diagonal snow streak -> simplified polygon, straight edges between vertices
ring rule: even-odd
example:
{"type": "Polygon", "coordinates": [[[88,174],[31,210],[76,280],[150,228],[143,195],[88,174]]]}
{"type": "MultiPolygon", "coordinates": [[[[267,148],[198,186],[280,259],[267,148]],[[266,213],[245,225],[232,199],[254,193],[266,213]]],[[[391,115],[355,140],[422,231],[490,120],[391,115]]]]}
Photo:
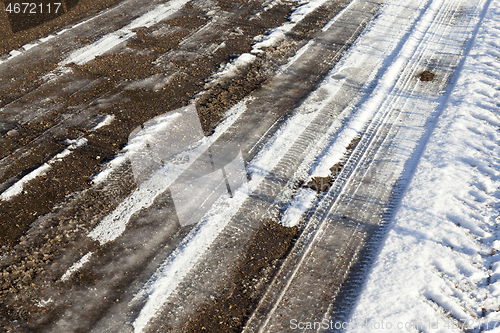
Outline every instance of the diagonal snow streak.
{"type": "Polygon", "coordinates": [[[252,180],[237,191],[232,199],[222,198],[216,202],[214,206],[206,216],[190,233],[170,256],[158,269],[145,286],[136,296],[134,301],[138,301],[142,298],[147,297],[147,301],[134,323],[135,332],[142,332],[150,320],[154,317],[183,278],[192,268],[221,231],[227,224],[251,193],[255,191],[273,168],[294,143],[299,133],[303,131],[312,120],[307,114],[301,114],[287,122],[283,127],[270,141],[263,150],[247,167],[248,172],[252,175],[252,180]]]}
{"type": "Polygon", "coordinates": [[[63,159],[72,153],[72,151],[86,144],[88,139],[82,138],[83,139],[69,140],[66,141],[70,144],[65,150],[58,154],[47,162],[41,166],[31,172],[15,183],[4,192],[0,196],[0,200],[4,200],[6,201],[10,200],[14,197],[22,193],[24,186],[30,181],[36,178],[44,175],[50,170],[52,165],[63,159]]]}
{"type": "Polygon", "coordinates": [[[162,4],[150,11],[137,18],[128,25],[121,29],[106,35],[91,44],[73,52],[70,56],[61,62],[60,67],[70,63],[74,63],[80,65],[87,63],[97,56],[101,55],[115,47],[125,42],[137,34],[132,30],[142,27],[149,27],[167,18],[186,4],[190,0],[172,0],[166,4],[162,4]]]}

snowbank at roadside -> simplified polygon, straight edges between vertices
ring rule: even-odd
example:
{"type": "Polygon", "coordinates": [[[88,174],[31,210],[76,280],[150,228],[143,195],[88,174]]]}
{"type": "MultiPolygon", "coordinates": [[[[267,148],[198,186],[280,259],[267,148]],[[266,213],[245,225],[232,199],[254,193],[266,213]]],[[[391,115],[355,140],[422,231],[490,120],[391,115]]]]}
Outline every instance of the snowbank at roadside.
{"type": "Polygon", "coordinates": [[[400,204],[389,227],[387,236],[367,278],[364,288],[350,317],[348,332],[386,332],[390,330],[432,332],[457,332],[469,328],[491,332],[500,330],[500,255],[497,251],[500,234],[497,229],[500,204],[500,40],[500,1],[485,1],[490,5],[446,106],[426,147],[400,204]]]}

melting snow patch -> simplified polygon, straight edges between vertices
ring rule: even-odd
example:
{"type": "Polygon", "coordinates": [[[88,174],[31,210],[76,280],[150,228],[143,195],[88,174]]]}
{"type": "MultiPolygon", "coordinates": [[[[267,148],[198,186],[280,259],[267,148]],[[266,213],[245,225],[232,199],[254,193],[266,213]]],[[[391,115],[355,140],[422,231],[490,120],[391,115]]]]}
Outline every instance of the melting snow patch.
{"type": "Polygon", "coordinates": [[[61,278],[61,281],[67,281],[71,276],[71,275],[77,271],[87,263],[90,259],[93,253],[94,252],[90,252],[85,255],[77,262],[72,265],[64,274],[61,278]]]}
{"type": "Polygon", "coordinates": [[[297,192],[293,200],[290,205],[286,210],[282,218],[280,223],[286,227],[293,227],[299,224],[302,216],[311,206],[315,199],[317,194],[314,190],[307,188],[300,188],[297,192]]]}
{"type": "Polygon", "coordinates": [[[257,56],[247,53],[242,54],[230,63],[226,64],[220,72],[216,73],[215,78],[223,78],[227,77],[230,78],[239,74],[240,71],[245,68],[250,64],[254,62],[257,56]]]}
{"type": "Polygon", "coordinates": [[[91,131],[94,131],[102,127],[109,125],[115,119],[115,115],[106,115],[103,120],[96,125],[91,131]]]}
{"type": "Polygon", "coordinates": [[[259,53],[264,52],[260,49],[273,46],[285,38],[285,35],[290,31],[303,19],[310,13],[317,9],[322,5],[328,1],[326,0],[313,0],[311,1],[301,1],[298,8],[294,10],[290,17],[290,21],[286,23],[275,29],[271,29],[269,34],[265,35],[256,36],[255,39],[258,42],[253,46],[252,53],[259,53]]]}

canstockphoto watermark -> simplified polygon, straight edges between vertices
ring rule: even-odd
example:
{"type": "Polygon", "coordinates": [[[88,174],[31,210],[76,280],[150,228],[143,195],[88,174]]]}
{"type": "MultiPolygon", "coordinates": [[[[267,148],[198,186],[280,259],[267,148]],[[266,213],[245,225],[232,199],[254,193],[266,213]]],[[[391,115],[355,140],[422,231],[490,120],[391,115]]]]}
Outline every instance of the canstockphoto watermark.
{"type": "Polygon", "coordinates": [[[295,330],[335,330],[360,329],[377,331],[380,330],[386,331],[390,330],[407,331],[413,331],[418,326],[417,328],[429,330],[438,329],[439,323],[431,321],[423,323],[403,322],[397,322],[368,320],[362,321],[353,320],[346,322],[342,322],[325,319],[321,321],[300,321],[296,319],[292,319],[290,322],[290,329],[295,330]]]}
{"type": "Polygon", "coordinates": [[[354,330],[361,329],[364,331],[384,332],[389,331],[425,331],[429,332],[442,330],[455,329],[464,330],[474,328],[479,328],[489,330],[500,327],[500,320],[487,320],[484,318],[474,319],[452,320],[439,319],[423,321],[416,321],[408,322],[398,321],[398,322],[379,320],[351,320],[347,322],[343,322],[324,319],[320,321],[300,321],[296,319],[290,320],[290,329],[293,330],[354,330]]]}
{"type": "Polygon", "coordinates": [[[235,191],[248,181],[244,161],[238,144],[229,140],[217,140],[213,142],[205,137],[195,105],[190,105],[151,119],[135,129],[129,136],[128,150],[135,181],[138,185],[146,181],[156,172],[161,169],[168,170],[173,174],[177,169],[180,173],[169,188],[181,226],[197,223],[218,199],[225,194],[232,196],[235,191]]]}

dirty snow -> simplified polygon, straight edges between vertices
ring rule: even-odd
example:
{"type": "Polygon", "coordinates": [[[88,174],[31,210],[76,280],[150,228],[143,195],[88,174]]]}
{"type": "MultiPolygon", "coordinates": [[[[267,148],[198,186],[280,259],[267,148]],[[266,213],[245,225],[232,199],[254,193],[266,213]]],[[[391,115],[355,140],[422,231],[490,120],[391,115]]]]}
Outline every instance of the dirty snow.
{"type": "Polygon", "coordinates": [[[250,64],[255,61],[256,57],[254,54],[244,53],[239,56],[231,62],[227,64],[225,64],[220,72],[216,73],[215,77],[218,78],[224,77],[225,78],[230,78],[235,76],[239,74],[241,70],[245,68],[250,64]]]}
{"type": "Polygon", "coordinates": [[[112,123],[112,122],[115,118],[115,115],[106,115],[103,120],[98,123],[91,131],[94,131],[98,129],[108,125],[112,123]]]}

